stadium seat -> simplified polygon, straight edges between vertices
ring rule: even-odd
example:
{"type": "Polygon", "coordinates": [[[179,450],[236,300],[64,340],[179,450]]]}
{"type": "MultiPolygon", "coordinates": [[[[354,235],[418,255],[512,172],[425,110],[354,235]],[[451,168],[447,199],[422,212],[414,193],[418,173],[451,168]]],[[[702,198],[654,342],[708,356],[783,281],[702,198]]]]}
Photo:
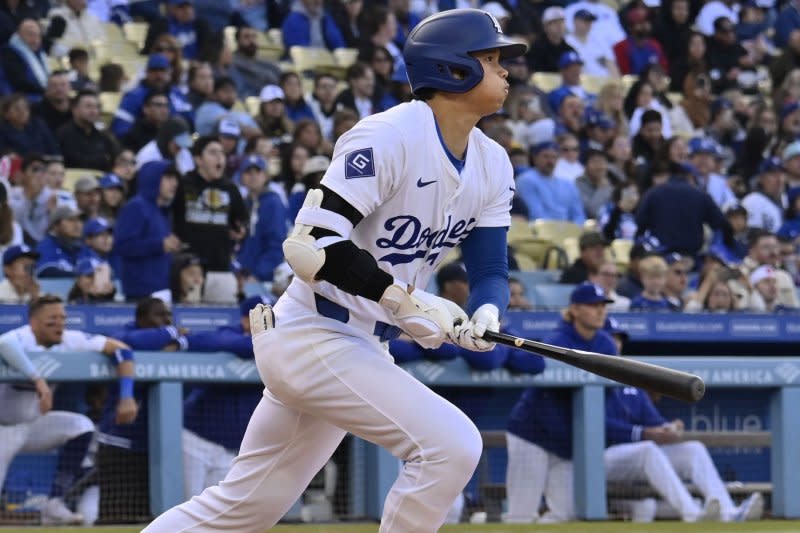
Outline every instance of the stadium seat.
{"type": "Polygon", "coordinates": [[[63,184],[63,188],[71,192],[74,190],[74,185],[81,177],[88,176],[99,176],[103,174],[103,172],[95,169],[77,168],[67,168],[65,171],[65,178],[63,184]]]}
{"type": "Polygon", "coordinates": [[[570,296],[576,285],[560,284],[539,284],[531,287],[531,291],[529,296],[531,296],[535,305],[540,308],[544,307],[549,308],[562,308],[568,305],[570,296]]]}
{"type": "Polygon", "coordinates": [[[615,239],[611,244],[611,251],[616,262],[628,265],[631,248],[633,247],[633,241],[625,239],[615,239]]]}
{"type": "Polygon", "coordinates": [[[627,94],[632,86],[638,79],[638,75],[623,75],[621,79],[624,94],[627,94]]]}
{"type": "Polygon", "coordinates": [[[74,279],[70,278],[42,278],[37,280],[40,286],[40,294],[53,294],[59,296],[63,299],[66,300],[69,293],[74,283],[74,279]]]}
{"type": "Polygon", "coordinates": [[[598,94],[604,85],[609,82],[609,78],[605,76],[598,76],[586,74],[581,74],[581,86],[588,92],[594,94],[598,94]]]}
{"type": "Polygon", "coordinates": [[[567,256],[568,263],[571,264],[580,256],[579,239],[578,237],[566,237],[561,244],[561,246],[564,250],[567,256]]]}
{"type": "Polygon", "coordinates": [[[261,102],[259,96],[251,96],[246,98],[244,102],[244,106],[248,114],[255,117],[259,114],[261,102]]]}
{"type": "Polygon", "coordinates": [[[144,46],[149,25],[147,22],[128,22],[123,25],[123,33],[126,39],[134,44],[141,50],[144,46]]]}
{"type": "Polygon", "coordinates": [[[560,74],[544,72],[536,72],[530,77],[530,82],[539,89],[545,92],[549,92],[555,89],[561,85],[562,81],[560,74]]]}
{"type": "Polygon", "coordinates": [[[267,40],[273,45],[281,47],[282,49],[285,48],[282,32],[281,28],[273,28],[266,31],[267,40]]]}
{"type": "Polygon", "coordinates": [[[537,268],[541,265],[548,247],[552,245],[551,241],[538,238],[534,235],[529,224],[525,221],[517,219],[513,219],[508,232],[508,242],[516,252],[515,255],[519,263],[521,257],[525,257],[521,260],[526,266],[519,265],[525,269],[537,268]]]}
{"type": "Polygon", "coordinates": [[[333,55],[336,62],[339,66],[346,68],[350,66],[356,62],[358,56],[359,50],[355,48],[340,48],[333,51],[333,55]]]}
{"type": "Polygon", "coordinates": [[[314,47],[292,46],[289,51],[290,57],[298,72],[302,72],[324,68],[334,68],[337,66],[336,61],[332,53],[328,50],[324,48],[314,47]]]}
{"type": "Polygon", "coordinates": [[[122,92],[101,92],[99,95],[101,110],[101,116],[106,126],[109,126],[114,115],[119,106],[122,96],[122,92]]]}
{"type": "Polygon", "coordinates": [[[597,232],[601,230],[598,223],[596,219],[590,218],[583,223],[583,228],[585,232],[597,232]]]}
{"type": "Polygon", "coordinates": [[[565,238],[572,237],[578,238],[583,232],[583,228],[576,224],[566,221],[538,219],[532,223],[533,232],[536,237],[542,239],[558,244],[562,243],[565,238]]]}
{"type": "Polygon", "coordinates": [[[531,295],[532,287],[544,284],[553,284],[557,283],[561,276],[561,272],[552,270],[535,270],[531,271],[513,271],[509,273],[510,277],[516,278],[525,285],[528,291],[531,295]]]}

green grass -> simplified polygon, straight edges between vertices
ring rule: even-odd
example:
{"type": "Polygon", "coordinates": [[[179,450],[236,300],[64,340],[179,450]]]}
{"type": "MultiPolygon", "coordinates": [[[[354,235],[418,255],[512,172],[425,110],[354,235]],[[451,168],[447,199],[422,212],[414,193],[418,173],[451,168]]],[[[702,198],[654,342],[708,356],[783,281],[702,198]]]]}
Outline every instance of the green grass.
{"type": "MultiPolygon", "coordinates": [[[[742,523],[710,523],[688,524],[667,521],[648,524],[638,524],[618,522],[583,522],[544,526],[528,525],[513,525],[497,524],[448,526],[442,529],[442,533],[600,533],[733,533],[737,532],[758,533],[797,533],[800,529],[800,521],[765,521],[742,523]]],[[[341,525],[280,525],[269,531],[278,533],[376,533],[378,529],[377,524],[345,524],[341,525]]],[[[0,532],[39,533],[76,533],[82,531],[93,533],[139,533],[141,527],[59,528],[33,528],[16,526],[8,528],[0,528],[0,532]]]]}

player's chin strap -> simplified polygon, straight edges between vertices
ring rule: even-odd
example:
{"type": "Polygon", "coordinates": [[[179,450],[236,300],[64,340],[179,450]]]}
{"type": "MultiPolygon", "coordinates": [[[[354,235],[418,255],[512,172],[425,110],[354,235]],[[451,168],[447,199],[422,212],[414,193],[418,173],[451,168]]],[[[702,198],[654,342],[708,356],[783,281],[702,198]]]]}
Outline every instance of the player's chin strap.
{"type": "Polygon", "coordinates": [[[297,277],[308,283],[324,280],[346,292],[378,302],[387,287],[393,283],[393,277],[379,268],[375,258],[368,252],[357,247],[349,238],[354,226],[363,217],[349,204],[330,189],[310,189],[296,219],[295,227],[283,244],[284,256],[297,277]]]}

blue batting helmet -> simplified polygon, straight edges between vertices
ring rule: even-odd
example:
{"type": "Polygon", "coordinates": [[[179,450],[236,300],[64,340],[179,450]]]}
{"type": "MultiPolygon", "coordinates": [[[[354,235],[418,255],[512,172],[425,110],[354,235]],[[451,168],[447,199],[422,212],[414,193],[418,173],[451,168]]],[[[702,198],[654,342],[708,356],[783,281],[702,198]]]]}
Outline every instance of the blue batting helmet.
{"type": "Polygon", "coordinates": [[[409,81],[413,92],[426,88],[455,93],[465,93],[482,81],[483,69],[480,63],[470,53],[499,48],[501,60],[523,55],[527,49],[527,45],[512,40],[503,34],[499,23],[490,13],[477,9],[454,9],[444,11],[429,17],[420,22],[408,36],[404,49],[404,55],[409,81]]]}

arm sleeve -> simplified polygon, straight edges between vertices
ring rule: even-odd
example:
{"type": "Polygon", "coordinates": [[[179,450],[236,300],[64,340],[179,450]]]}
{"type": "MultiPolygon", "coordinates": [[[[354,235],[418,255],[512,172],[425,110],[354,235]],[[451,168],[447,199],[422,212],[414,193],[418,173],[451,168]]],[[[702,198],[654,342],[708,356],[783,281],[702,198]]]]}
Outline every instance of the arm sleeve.
{"type": "Polygon", "coordinates": [[[90,351],[102,353],[108,337],[101,335],[96,335],[77,330],[65,330],[62,343],[67,349],[77,351],[90,351]]]}
{"type": "Polygon", "coordinates": [[[251,337],[231,330],[226,328],[221,328],[217,330],[187,335],[188,347],[188,351],[207,352],[215,352],[222,351],[234,353],[238,357],[245,359],[252,359],[254,356],[251,337]]]}
{"type": "Polygon", "coordinates": [[[439,348],[431,349],[424,349],[424,355],[426,359],[441,361],[444,360],[451,360],[460,356],[461,349],[456,345],[448,343],[443,343],[439,348]]]}
{"type": "Polygon", "coordinates": [[[35,367],[23,349],[17,337],[16,332],[12,330],[0,336],[0,356],[9,366],[25,375],[28,378],[32,380],[38,377],[38,373],[35,367]]]}
{"type": "Polygon", "coordinates": [[[463,257],[468,276],[470,288],[470,295],[466,311],[470,315],[481,305],[489,303],[495,305],[502,315],[508,306],[510,296],[508,284],[507,227],[476,227],[461,244],[463,257]]]}
{"type": "Polygon", "coordinates": [[[160,327],[156,328],[145,328],[128,331],[122,336],[118,338],[134,349],[141,350],[148,350],[157,351],[162,349],[171,343],[175,343],[181,345],[177,331],[174,327],[160,327]]]}
{"type": "MultiPolygon", "coordinates": [[[[508,357],[506,361],[506,368],[510,371],[520,373],[535,374],[539,374],[543,372],[546,365],[545,360],[542,356],[518,349],[508,347],[508,357]]],[[[501,326],[501,331],[517,336],[517,332],[510,328],[501,326]]]]}
{"type": "Polygon", "coordinates": [[[418,345],[416,343],[400,339],[396,339],[389,342],[389,352],[393,357],[396,364],[401,364],[414,361],[421,360],[424,358],[424,350],[418,345]]]}
{"type": "Polygon", "coordinates": [[[498,345],[493,350],[486,352],[476,352],[464,349],[460,350],[461,355],[467,362],[471,368],[478,370],[487,371],[497,369],[503,367],[506,362],[508,355],[508,349],[504,346],[498,345]]]}

